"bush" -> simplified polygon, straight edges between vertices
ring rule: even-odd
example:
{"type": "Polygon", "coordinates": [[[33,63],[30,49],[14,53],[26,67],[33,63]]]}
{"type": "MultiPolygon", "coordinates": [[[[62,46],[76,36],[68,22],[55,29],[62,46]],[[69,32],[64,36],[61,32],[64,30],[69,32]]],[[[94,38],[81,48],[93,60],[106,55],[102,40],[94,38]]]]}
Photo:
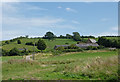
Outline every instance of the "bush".
{"type": "Polygon", "coordinates": [[[98,48],[94,46],[89,46],[88,45],[87,50],[97,50],[98,48]]]}
{"type": "Polygon", "coordinates": [[[5,41],[6,44],[9,44],[9,41],[5,41]]]}
{"type": "Polygon", "coordinates": [[[65,49],[63,48],[65,47],[61,46],[57,48],[56,49],[56,50],[63,51],[65,49]]]}
{"type": "Polygon", "coordinates": [[[16,43],[21,44],[21,41],[19,40],[16,41],[18,42],[16,43]]]}
{"type": "Polygon", "coordinates": [[[33,42],[28,42],[24,45],[30,45],[34,46],[33,42]]]}
{"type": "Polygon", "coordinates": [[[2,56],[9,56],[9,52],[7,50],[3,50],[2,48],[2,56]]]}
{"type": "Polygon", "coordinates": [[[63,52],[80,52],[84,50],[82,49],[67,49],[63,50],[63,52]]]}
{"type": "Polygon", "coordinates": [[[66,42],[65,44],[70,44],[66,42]]]}
{"type": "Polygon", "coordinates": [[[105,47],[101,45],[96,48],[100,49],[103,49],[105,47]]]}
{"type": "Polygon", "coordinates": [[[62,52],[63,51],[53,50],[52,53],[52,55],[57,56],[55,55],[60,55],[62,52]]]}
{"type": "Polygon", "coordinates": [[[15,56],[20,55],[20,53],[18,49],[16,48],[14,48],[10,50],[9,55],[10,56],[15,56]]]}
{"type": "Polygon", "coordinates": [[[73,44],[69,46],[68,45],[68,49],[79,49],[79,47],[74,44],[73,44]]]}

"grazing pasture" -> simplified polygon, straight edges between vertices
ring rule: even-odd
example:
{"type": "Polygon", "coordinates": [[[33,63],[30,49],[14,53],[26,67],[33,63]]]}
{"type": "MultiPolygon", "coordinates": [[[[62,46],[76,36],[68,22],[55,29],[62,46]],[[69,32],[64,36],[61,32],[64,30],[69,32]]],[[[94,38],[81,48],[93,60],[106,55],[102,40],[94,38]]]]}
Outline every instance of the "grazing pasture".
{"type": "Polygon", "coordinates": [[[24,59],[19,58],[21,57],[11,57],[10,59],[6,57],[3,57],[2,68],[3,75],[2,79],[5,80],[43,80],[57,80],[61,79],[68,80],[109,80],[114,79],[116,80],[118,76],[117,72],[118,70],[118,55],[117,51],[95,50],[90,50],[88,51],[80,52],[68,53],[64,53],[58,56],[52,56],[51,53],[39,53],[39,54],[35,56],[35,60],[33,61],[27,61],[24,59]]]}

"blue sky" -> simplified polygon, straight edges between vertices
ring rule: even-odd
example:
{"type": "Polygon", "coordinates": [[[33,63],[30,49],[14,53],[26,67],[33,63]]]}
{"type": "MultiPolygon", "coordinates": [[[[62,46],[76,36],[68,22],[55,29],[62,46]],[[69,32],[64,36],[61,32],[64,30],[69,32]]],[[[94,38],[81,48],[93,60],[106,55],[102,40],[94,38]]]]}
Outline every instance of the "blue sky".
{"type": "Polygon", "coordinates": [[[81,36],[82,35],[92,35],[96,36],[109,35],[117,35],[118,33],[118,3],[116,2],[18,2],[14,3],[10,2],[12,3],[3,3],[2,6],[2,40],[6,40],[14,38],[14,37],[28,35],[31,37],[38,36],[42,36],[48,31],[52,31],[55,35],[59,36],[58,35],[72,34],[72,32],[79,32],[81,36]]]}

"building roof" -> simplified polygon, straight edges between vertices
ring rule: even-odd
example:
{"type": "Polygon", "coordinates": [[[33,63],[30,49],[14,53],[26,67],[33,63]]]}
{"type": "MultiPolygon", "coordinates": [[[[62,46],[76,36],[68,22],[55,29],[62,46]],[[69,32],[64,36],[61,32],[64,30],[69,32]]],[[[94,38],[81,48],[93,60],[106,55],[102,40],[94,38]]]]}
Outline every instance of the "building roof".
{"type": "Polygon", "coordinates": [[[97,41],[94,39],[90,39],[88,40],[92,43],[96,43],[97,41]]]}
{"type": "Polygon", "coordinates": [[[62,46],[63,47],[67,47],[71,45],[55,45],[54,49],[55,49],[62,46]]]}
{"type": "Polygon", "coordinates": [[[82,44],[77,44],[75,45],[81,48],[87,48],[89,46],[93,46],[97,47],[100,46],[96,43],[92,44],[94,43],[86,43],[82,44]]]}

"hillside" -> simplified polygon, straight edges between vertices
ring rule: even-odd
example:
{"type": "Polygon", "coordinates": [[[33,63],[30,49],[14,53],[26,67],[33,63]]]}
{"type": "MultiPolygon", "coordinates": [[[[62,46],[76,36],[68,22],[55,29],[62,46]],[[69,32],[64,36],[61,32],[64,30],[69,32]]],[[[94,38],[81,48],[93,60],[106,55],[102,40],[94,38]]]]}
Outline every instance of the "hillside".
{"type": "MultiPolygon", "coordinates": [[[[3,45],[3,47],[2,48],[9,51],[10,50],[15,47],[19,49],[25,48],[31,51],[33,51],[34,47],[34,46],[29,45],[25,45],[25,43],[29,42],[33,42],[34,43],[38,41],[39,39],[23,38],[25,39],[20,39],[21,43],[22,44],[17,44],[17,41],[13,42],[8,43],[10,44],[3,45]]],[[[45,50],[48,50],[53,49],[55,45],[65,45],[65,43],[72,44],[76,44],[76,41],[75,41],[71,39],[56,39],[52,41],[46,40],[48,39],[43,39],[47,45],[47,49],[45,50]]],[[[35,49],[37,50],[36,46],[35,49]]],[[[4,40],[3,44],[5,42],[4,40]]]]}

